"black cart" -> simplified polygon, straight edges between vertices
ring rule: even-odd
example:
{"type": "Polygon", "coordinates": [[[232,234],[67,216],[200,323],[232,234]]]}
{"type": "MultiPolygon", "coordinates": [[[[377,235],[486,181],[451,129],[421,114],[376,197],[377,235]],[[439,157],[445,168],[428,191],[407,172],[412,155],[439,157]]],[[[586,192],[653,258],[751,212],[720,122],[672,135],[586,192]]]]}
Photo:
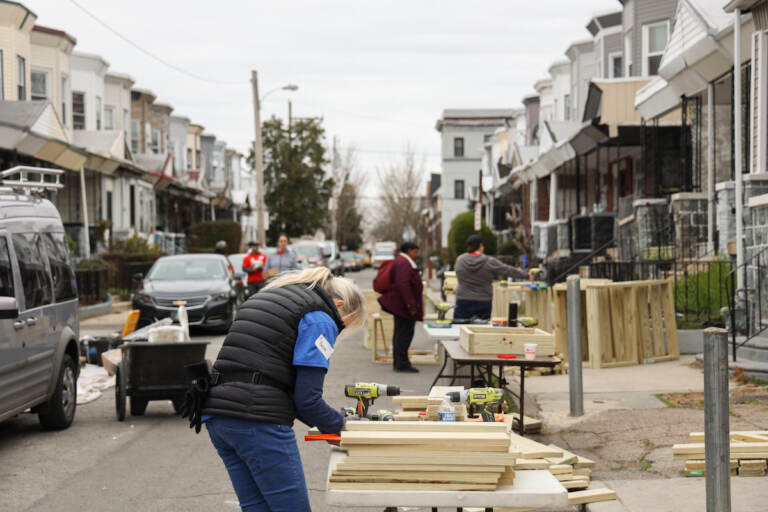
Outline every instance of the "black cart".
{"type": "Polygon", "coordinates": [[[136,416],[143,415],[150,400],[171,400],[175,411],[179,413],[187,388],[187,384],[184,370],[184,366],[205,360],[205,352],[208,342],[189,342],[129,342],[121,345],[122,359],[116,370],[115,398],[117,419],[123,421],[126,415],[126,399],[130,396],[130,414],[136,416]]]}

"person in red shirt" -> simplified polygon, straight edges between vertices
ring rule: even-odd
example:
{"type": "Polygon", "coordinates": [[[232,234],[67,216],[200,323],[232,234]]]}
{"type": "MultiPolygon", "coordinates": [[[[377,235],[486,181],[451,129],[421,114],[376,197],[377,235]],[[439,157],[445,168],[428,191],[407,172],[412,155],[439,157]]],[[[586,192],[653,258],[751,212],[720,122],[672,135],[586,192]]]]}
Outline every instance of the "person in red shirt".
{"type": "Polygon", "coordinates": [[[260,252],[258,242],[252,241],[248,243],[249,248],[249,252],[242,261],[242,269],[247,275],[247,287],[249,296],[255,294],[264,286],[265,282],[263,274],[263,269],[267,259],[267,255],[260,252]]]}

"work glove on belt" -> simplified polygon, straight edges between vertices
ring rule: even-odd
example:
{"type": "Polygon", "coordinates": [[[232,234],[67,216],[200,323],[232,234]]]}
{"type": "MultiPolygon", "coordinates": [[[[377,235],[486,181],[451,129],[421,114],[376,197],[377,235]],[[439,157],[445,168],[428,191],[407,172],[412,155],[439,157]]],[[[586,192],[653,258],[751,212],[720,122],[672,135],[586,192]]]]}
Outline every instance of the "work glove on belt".
{"type": "Polygon", "coordinates": [[[210,386],[210,373],[206,360],[201,362],[188,365],[184,368],[188,383],[188,388],[185,394],[185,399],[180,411],[181,417],[189,419],[189,428],[194,428],[196,433],[200,432],[201,428],[202,408],[207,397],[210,386]]]}

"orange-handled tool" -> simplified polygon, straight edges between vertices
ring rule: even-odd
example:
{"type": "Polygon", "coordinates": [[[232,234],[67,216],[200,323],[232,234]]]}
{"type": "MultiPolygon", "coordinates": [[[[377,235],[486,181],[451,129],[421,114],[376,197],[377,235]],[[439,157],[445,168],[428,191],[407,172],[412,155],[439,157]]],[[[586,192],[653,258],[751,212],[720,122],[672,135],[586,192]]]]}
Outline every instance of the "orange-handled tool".
{"type": "Polygon", "coordinates": [[[334,441],[341,442],[341,434],[316,434],[314,435],[305,435],[305,441],[334,441]]]}

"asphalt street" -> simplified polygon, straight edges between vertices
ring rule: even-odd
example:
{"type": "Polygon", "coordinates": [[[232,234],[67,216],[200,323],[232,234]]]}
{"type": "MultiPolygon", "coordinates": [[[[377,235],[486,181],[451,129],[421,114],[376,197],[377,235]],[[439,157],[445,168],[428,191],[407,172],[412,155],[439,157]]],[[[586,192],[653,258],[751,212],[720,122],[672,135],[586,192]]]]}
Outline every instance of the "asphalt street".
{"type": "MultiPolygon", "coordinates": [[[[97,400],[78,407],[75,423],[68,429],[60,432],[42,431],[35,415],[25,414],[0,425],[0,512],[45,511],[236,511],[240,508],[225,469],[204,431],[197,435],[173,411],[170,402],[151,401],[144,417],[127,417],[123,423],[116,420],[113,388],[97,400]]],[[[369,351],[363,348],[363,332],[338,340],[326,381],[325,399],[336,408],[353,404],[343,396],[343,384],[360,381],[399,385],[423,394],[437,371],[437,366],[422,366],[420,374],[394,374],[389,364],[371,364],[369,351]]],[[[328,466],[329,446],[323,443],[305,443],[302,439],[308,428],[298,421],[294,426],[302,457],[313,510],[317,512],[339,510],[325,505],[325,483],[328,466]]],[[[210,341],[208,357],[214,359],[225,336],[193,332],[194,339],[210,341]]],[[[348,274],[363,288],[371,288],[374,270],[348,274]]],[[[376,406],[391,407],[391,399],[377,401],[376,406]]],[[[418,344],[425,340],[417,328],[418,344]]]]}

